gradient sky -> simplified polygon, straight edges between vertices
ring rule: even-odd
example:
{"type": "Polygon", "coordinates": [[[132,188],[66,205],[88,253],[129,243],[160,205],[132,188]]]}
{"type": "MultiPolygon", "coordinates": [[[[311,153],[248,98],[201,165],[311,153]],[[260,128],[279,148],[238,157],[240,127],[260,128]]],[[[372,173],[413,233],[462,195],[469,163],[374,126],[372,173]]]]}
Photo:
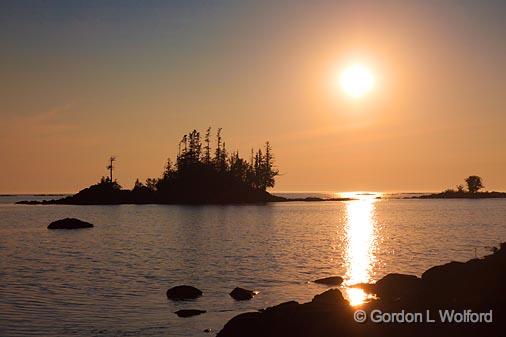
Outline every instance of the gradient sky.
{"type": "Polygon", "coordinates": [[[0,193],[76,192],[102,177],[109,154],[117,155],[117,177],[121,185],[130,188],[136,178],[159,177],[167,157],[176,155],[179,136],[194,128],[222,127],[229,150],[237,148],[246,157],[251,147],[261,146],[266,139],[271,141],[281,173],[276,191],[432,191],[454,186],[473,173],[482,176],[489,190],[506,190],[506,5],[502,1],[348,1],[78,1],[1,1],[0,8],[0,193]],[[372,69],[377,79],[375,90],[359,101],[350,100],[330,84],[344,66],[360,61],[372,69]]]}

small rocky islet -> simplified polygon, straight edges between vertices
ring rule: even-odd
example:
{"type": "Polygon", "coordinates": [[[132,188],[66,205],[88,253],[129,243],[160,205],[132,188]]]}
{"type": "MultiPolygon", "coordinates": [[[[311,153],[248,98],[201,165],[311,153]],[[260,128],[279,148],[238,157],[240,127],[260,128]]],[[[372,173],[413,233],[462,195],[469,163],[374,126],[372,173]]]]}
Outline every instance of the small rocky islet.
{"type": "Polygon", "coordinates": [[[57,220],[50,223],[47,227],[47,229],[73,229],[92,228],[95,226],[94,225],[88,222],[75,218],[65,218],[63,219],[57,220]]]}
{"type": "Polygon", "coordinates": [[[239,287],[235,287],[229,294],[232,298],[238,301],[243,301],[252,299],[258,292],[256,291],[249,290],[239,287]]]}
{"type": "Polygon", "coordinates": [[[329,276],[331,277],[326,277],[317,279],[313,281],[315,283],[330,286],[338,286],[342,284],[344,280],[341,276],[329,276]]]}
{"type": "Polygon", "coordinates": [[[202,296],[203,292],[199,289],[195,287],[187,285],[180,285],[171,288],[167,290],[166,295],[168,299],[178,301],[191,300],[196,299],[202,296]]]}
{"type": "Polygon", "coordinates": [[[182,318],[190,317],[206,313],[206,310],[194,309],[183,309],[175,312],[175,314],[179,317],[184,317],[182,318]]]}

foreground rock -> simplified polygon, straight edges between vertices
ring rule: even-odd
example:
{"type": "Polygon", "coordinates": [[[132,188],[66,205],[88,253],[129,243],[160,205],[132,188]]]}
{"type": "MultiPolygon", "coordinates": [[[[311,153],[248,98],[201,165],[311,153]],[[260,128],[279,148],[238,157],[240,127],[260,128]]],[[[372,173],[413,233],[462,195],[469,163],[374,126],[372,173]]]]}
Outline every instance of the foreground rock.
{"type": "Polygon", "coordinates": [[[422,274],[421,278],[411,275],[389,274],[374,284],[362,285],[363,289],[374,292],[379,298],[368,303],[361,305],[359,309],[364,310],[366,321],[361,323],[355,321],[354,313],[357,308],[349,305],[338,289],[332,289],[314,297],[312,301],[307,303],[287,302],[261,311],[242,314],[232,318],[216,336],[221,337],[338,337],[342,336],[377,337],[418,337],[437,336],[502,337],[506,328],[506,244],[501,244],[500,248],[490,255],[480,259],[474,259],[467,262],[453,262],[431,268],[422,274]],[[378,323],[378,318],[407,317],[402,313],[412,313],[418,315],[415,322],[399,321],[378,323]],[[460,315],[461,321],[443,321],[442,313],[460,315]],[[481,314],[480,322],[473,322],[471,317],[465,318],[466,313],[475,319],[481,314]],[[371,321],[372,313],[376,322],[371,321]],[[435,321],[428,321],[427,317],[435,321]]]}
{"type": "Polygon", "coordinates": [[[352,286],[365,290],[366,292],[374,294],[384,300],[397,300],[400,298],[406,298],[412,296],[418,295],[422,289],[422,283],[421,279],[413,275],[400,274],[396,273],[392,273],[387,275],[373,284],[360,284],[352,286]]]}
{"type": "Polygon", "coordinates": [[[352,331],[347,324],[352,318],[352,312],[347,302],[343,297],[340,291],[336,289],[332,289],[316,296],[310,303],[300,304],[294,301],[288,302],[272,307],[266,309],[260,312],[254,312],[242,314],[235,317],[227,323],[217,336],[221,337],[225,336],[244,337],[266,337],[275,336],[306,337],[321,336],[329,337],[334,336],[327,333],[330,331],[339,331],[342,336],[352,336],[352,331]]]}
{"type": "Polygon", "coordinates": [[[342,284],[343,280],[343,278],[339,276],[330,276],[332,277],[327,277],[318,279],[313,281],[315,283],[332,286],[337,286],[342,284]]]}
{"type": "Polygon", "coordinates": [[[195,299],[203,295],[202,291],[192,286],[184,285],[179,285],[181,286],[176,286],[171,288],[167,290],[166,294],[168,299],[175,300],[188,300],[195,299]]]}
{"type": "Polygon", "coordinates": [[[175,312],[175,314],[179,317],[189,317],[199,315],[207,312],[205,310],[191,309],[183,309],[175,312]]]}
{"type": "Polygon", "coordinates": [[[256,293],[257,292],[238,287],[237,287],[231,291],[229,295],[236,300],[241,301],[245,300],[249,300],[253,298],[256,294],[256,293]]]}
{"type": "Polygon", "coordinates": [[[53,222],[48,225],[47,229],[75,229],[86,228],[90,228],[94,227],[94,225],[90,223],[74,218],[67,218],[59,220],[53,222]]]}

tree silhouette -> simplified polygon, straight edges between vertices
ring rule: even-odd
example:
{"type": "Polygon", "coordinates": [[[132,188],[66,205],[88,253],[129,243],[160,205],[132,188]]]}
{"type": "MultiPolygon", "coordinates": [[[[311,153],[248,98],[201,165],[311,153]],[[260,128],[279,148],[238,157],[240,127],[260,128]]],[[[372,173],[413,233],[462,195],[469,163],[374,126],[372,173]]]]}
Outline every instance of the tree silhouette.
{"type": "Polygon", "coordinates": [[[465,181],[468,187],[468,191],[473,194],[477,193],[480,189],[484,188],[484,186],[482,182],[482,178],[478,176],[474,175],[472,175],[465,179],[465,181]]]}
{"type": "Polygon", "coordinates": [[[206,130],[203,145],[199,131],[193,130],[181,138],[178,145],[178,152],[174,164],[169,157],[160,178],[149,178],[142,184],[137,178],[132,190],[123,190],[113,177],[115,157],[111,155],[107,168],[109,172],[109,177],[103,177],[100,183],[92,186],[79,195],[80,202],[117,203],[127,202],[136,203],[225,203],[248,202],[263,202],[276,198],[266,193],[266,189],[274,186],[278,172],[274,167],[274,158],[270,143],[266,142],[264,148],[256,151],[252,150],[250,162],[241,158],[237,150],[229,154],[222,136],[222,128],[218,129],[216,135],[216,147],[213,152],[211,148],[211,127],[206,130]]]}
{"type": "Polygon", "coordinates": [[[204,163],[207,165],[209,165],[211,161],[211,150],[210,143],[211,131],[211,127],[207,127],[209,128],[206,130],[205,140],[204,138],[205,144],[204,151],[204,163]]]}
{"type": "Polygon", "coordinates": [[[279,174],[278,170],[274,169],[274,158],[272,152],[272,148],[268,140],[265,144],[265,154],[263,160],[263,182],[264,190],[269,187],[274,187],[275,181],[275,177],[279,174]]]}
{"type": "Polygon", "coordinates": [[[116,157],[115,156],[111,156],[109,159],[109,163],[106,167],[109,171],[109,180],[112,184],[113,180],[113,167],[114,169],[113,163],[116,159],[116,157]]]}

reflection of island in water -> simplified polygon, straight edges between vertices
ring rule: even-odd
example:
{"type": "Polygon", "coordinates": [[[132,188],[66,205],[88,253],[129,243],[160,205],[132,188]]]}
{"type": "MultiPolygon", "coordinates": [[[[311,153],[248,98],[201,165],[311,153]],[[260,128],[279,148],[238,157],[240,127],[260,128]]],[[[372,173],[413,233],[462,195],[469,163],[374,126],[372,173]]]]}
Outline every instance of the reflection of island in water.
{"type": "MultiPolygon", "coordinates": [[[[345,257],[347,268],[346,280],[345,285],[349,286],[360,283],[367,283],[371,281],[371,277],[370,273],[375,259],[374,250],[376,243],[376,232],[374,216],[375,203],[380,195],[373,193],[358,193],[353,195],[358,199],[346,203],[347,222],[346,227],[346,239],[347,241],[345,257]]],[[[362,289],[348,287],[345,291],[351,305],[355,305],[363,303],[369,296],[362,289]]]]}

